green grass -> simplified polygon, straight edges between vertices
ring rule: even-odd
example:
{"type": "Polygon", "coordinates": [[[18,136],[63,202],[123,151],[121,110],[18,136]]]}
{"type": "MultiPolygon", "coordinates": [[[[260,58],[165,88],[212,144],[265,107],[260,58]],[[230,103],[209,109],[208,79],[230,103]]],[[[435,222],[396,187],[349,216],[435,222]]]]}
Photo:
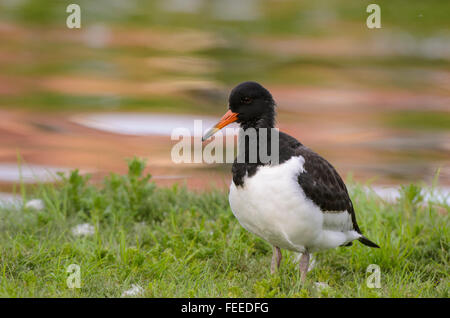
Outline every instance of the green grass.
{"type": "Polygon", "coordinates": [[[385,203],[374,194],[368,194],[359,186],[352,187],[352,196],[360,225],[367,236],[380,245],[382,249],[371,249],[357,242],[351,247],[335,249],[315,254],[316,266],[310,273],[304,286],[300,283],[298,267],[293,261],[294,253],[283,251],[283,259],[280,271],[275,275],[270,274],[271,247],[241,227],[230,211],[226,193],[216,190],[200,194],[188,191],[184,187],[158,188],[144,172],[145,164],[138,160],[130,160],[128,175],[111,174],[99,185],[93,185],[87,176],[80,176],[76,170],[57,185],[38,185],[32,194],[23,189],[23,199],[42,198],[47,208],[40,211],[20,207],[0,209],[0,297],[118,297],[134,283],[144,289],[143,297],[448,297],[449,242],[448,219],[449,205],[425,203],[417,185],[404,186],[401,199],[394,203],[385,203]],[[377,264],[381,270],[381,288],[369,289],[366,284],[366,269],[371,264],[377,264]],[[67,266],[77,263],[81,268],[81,289],[67,288],[67,266]],[[70,228],[81,223],[91,223],[95,228],[95,235],[75,238],[70,228]],[[330,288],[319,291],[313,282],[326,282],[330,288]]]}

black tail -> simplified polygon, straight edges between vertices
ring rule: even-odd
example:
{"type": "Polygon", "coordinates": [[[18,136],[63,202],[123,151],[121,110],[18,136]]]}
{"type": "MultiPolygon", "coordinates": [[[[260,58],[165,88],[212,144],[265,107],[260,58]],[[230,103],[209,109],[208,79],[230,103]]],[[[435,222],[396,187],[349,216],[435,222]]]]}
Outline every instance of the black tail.
{"type": "Polygon", "coordinates": [[[363,236],[361,236],[358,240],[365,245],[371,247],[376,248],[380,248],[379,246],[371,241],[367,238],[363,236]]]}

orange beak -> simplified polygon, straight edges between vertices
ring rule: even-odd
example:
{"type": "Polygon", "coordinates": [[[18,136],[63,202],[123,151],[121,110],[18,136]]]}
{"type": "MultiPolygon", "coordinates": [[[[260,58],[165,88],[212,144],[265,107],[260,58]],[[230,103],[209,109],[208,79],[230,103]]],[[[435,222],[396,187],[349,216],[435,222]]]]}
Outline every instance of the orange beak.
{"type": "Polygon", "coordinates": [[[213,135],[218,131],[224,127],[236,121],[237,119],[238,113],[234,113],[230,110],[228,110],[226,114],[223,116],[219,122],[205,133],[202,138],[202,141],[204,141],[213,135]]]}

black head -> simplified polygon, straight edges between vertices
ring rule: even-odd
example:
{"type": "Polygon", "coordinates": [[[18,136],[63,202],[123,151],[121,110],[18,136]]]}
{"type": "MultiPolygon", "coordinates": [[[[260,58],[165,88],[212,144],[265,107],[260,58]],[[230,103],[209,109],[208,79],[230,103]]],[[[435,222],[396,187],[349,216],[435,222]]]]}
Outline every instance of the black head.
{"type": "Polygon", "coordinates": [[[273,127],[274,123],[275,109],[275,103],[272,96],[268,90],[258,83],[249,81],[240,84],[233,88],[229,97],[229,108],[233,113],[237,113],[237,122],[245,125],[246,126],[262,125],[264,121],[264,126],[268,125],[268,126],[273,127]]]}
{"type": "Polygon", "coordinates": [[[250,82],[244,82],[236,86],[231,92],[229,98],[229,110],[221,119],[217,124],[206,132],[202,139],[205,140],[213,135],[222,128],[233,122],[238,122],[243,129],[251,128],[273,128],[275,120],[275,103],[270,92],[258,83],[248,81],[250,82]]]}

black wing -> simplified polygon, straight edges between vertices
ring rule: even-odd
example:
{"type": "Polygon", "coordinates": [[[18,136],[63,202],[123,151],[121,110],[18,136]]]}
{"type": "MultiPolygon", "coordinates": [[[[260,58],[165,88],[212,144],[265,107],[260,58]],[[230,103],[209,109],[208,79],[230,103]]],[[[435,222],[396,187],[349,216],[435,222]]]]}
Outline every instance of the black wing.
{"type": "Polygon", "coordinates": [[[305,160],[303,172],[299,174],[298,181],[306,196],[314,202],[322,211],[330,213],[337,213],[345,211],[351,214],[352,221],[354,230],[361,233],[357,223],[352,202],[350,198],[346,187],[342,179],[332,165],[322,157],[308,148],[302,145],[296,149],[296,154],[302,156],[305,160]]]}
{"type": "MultiPolygon", "coordinates": [[[[323,211],[329,213],[336,213],[346,211],[350,214],[354,230],[362,234],[357,223],[354,209],[345,184],[340,176],[335,169],[327,160],[303,145],[294,138],[286,134],[280,132],[280,150],[284,148],[283,154],[289,153],[288,157],[295,156],[302,156],[305,161],[303,168],[305,170],[298,175],[298,182],[307,197],[313,201],[323,211]]],[[[373,247],[380,247],[363,236],[359,240],[364,244],[373,247]]],[[[289,159],[280,157],[280,162],[289,159]]]]}

